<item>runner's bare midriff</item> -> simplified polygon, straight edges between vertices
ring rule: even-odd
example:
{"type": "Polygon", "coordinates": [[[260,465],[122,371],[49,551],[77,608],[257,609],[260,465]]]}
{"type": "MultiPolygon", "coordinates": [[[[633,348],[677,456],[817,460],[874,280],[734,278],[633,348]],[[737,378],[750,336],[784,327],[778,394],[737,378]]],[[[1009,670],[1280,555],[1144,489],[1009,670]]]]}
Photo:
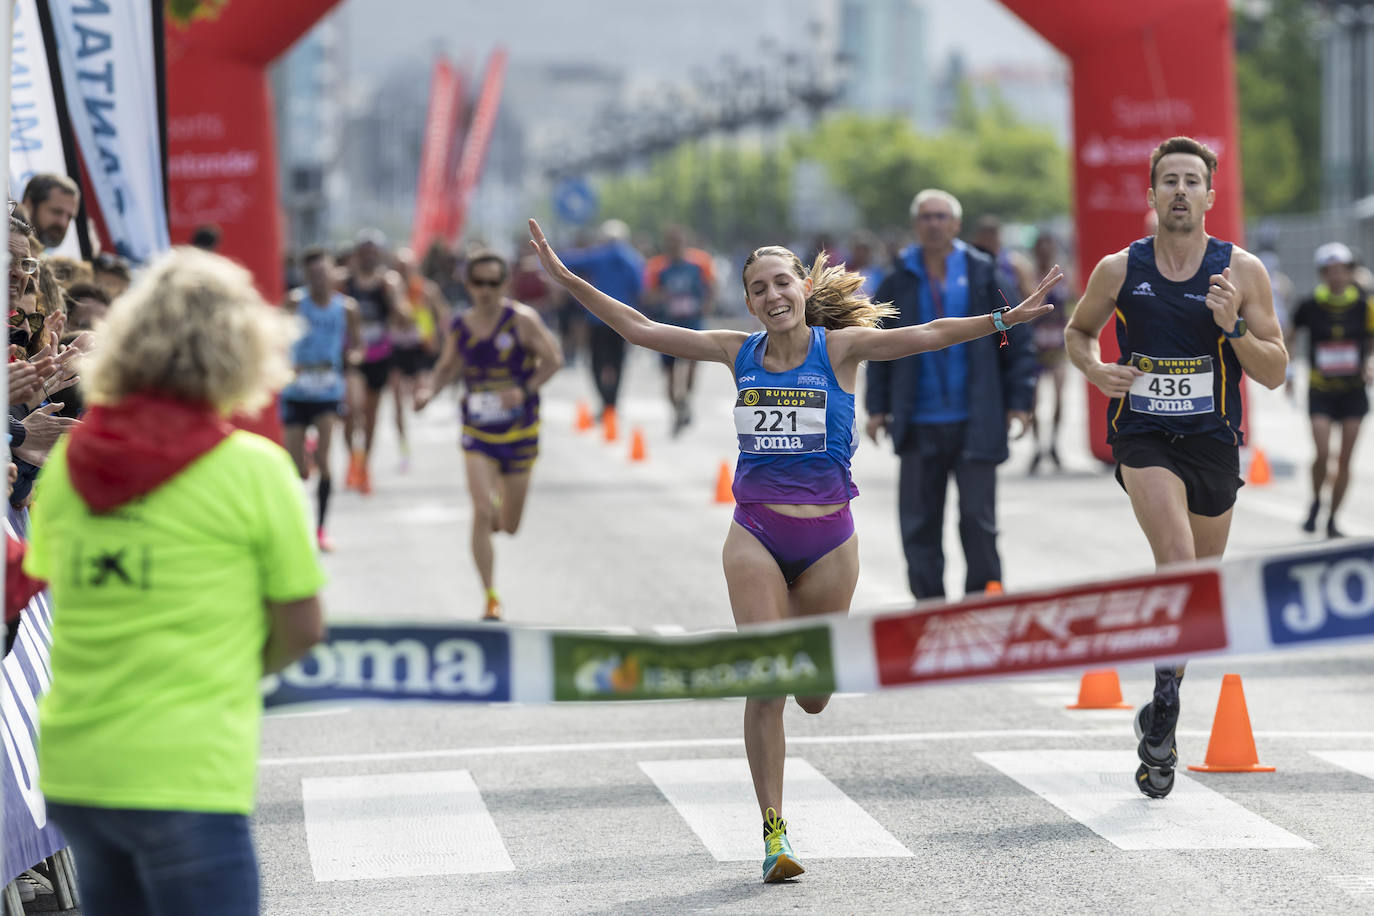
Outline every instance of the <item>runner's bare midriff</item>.
{"type": "Polygon", "coordinates": [[[836,504],[819,505],[805,504],[763,504],[769,509],[785,516],[800,518],[813,518],[825,516],[844,508],[845,502],[836,504]]]}

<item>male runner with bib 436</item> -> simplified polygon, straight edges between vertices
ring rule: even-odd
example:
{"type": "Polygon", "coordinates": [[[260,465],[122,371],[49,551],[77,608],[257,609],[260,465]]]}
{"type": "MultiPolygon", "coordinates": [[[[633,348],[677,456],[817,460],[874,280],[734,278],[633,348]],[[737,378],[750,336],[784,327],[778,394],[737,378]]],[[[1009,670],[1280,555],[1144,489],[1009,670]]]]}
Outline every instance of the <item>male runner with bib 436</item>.
{"type": "MultiPolygon", "coordinates": [[[[1232,243],[1207,236],[1203,221],[1216,196],[1211,184],[1218,158],[1208,147],[1190,138],[1174,137],[1152,151],[1147,200],[1158,216],[1158,232],[1098,262],[1065,331],[1067,354],[1075,366],[1108,397],[1108,439],[1117,463],[1117,475],[1159,566],[1222,555],[1228,538],[1232,511],[1239,486],[1239,448],[1242,443],[1240,386],[1241,370],[1271,390],[1285,381],[1287,355],[1267,273],[1259,259],[1232,243]],[[1114,313],[1121,360],[1103,363],[1097,337],[1114,313]]],[[[1163,797],[1172,790],[1177,759],[1174,736],[1179,714],[1178,688],[1184,672],[1183,661],[1157,667],[1153,700],[1136,713],[1139,757],[1137,785],[1146,796],[1163,797]]]]}

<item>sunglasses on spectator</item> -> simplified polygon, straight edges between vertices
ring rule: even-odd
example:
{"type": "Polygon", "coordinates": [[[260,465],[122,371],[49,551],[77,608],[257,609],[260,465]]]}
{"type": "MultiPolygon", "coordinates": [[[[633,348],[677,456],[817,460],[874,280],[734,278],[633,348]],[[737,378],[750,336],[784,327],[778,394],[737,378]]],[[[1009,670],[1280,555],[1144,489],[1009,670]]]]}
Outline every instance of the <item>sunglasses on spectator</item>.
{"type": "Polygon", "coordinates": [[[46,317],[40,312],[26,313],[21,310],[15,309],[9,313],[9,327],[18,329],[27,326],[31,336],[40,333],[46,317]]]}
{"type": "Polygon", "coordinates": [[[485,279],[469,278],[468,282],[470,286],[481,288],[481,287],[496,288],[500,286],[505,282],[504,278],[500,279],[485,279]]]}

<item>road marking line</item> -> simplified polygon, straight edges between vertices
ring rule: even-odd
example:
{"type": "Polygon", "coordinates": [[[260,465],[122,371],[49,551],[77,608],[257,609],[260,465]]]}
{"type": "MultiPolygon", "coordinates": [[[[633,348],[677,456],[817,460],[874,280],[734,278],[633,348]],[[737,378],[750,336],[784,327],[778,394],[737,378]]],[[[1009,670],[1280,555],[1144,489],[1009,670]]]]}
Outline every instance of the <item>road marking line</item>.
{"type": "MultiPolygon", "coordinates": [[[[761,821],[746,758],[642,761],[638,766],[651,778],[717,861],[750,861],[762,859],[761,821]]],[[[799,858],[846,858],[909,857],[913,854],[856,803],[805,760],[790,757],[785,760],[786,816],[789,826],[789,838],[799,858]]]]}
{"type": "Polygon", "coordinates": [[[1370,779],[1374,779],[1374,751],[1360,750],[1337,750],[1333,751],[1311,751],[1311,755],[1370,779]]]}
{"type": "MultiPolygon", "coordinates": [[[[258,760],[261,766],[319,765],[337,763],[420,760],[482,756],[611,752],[615,751],[681,749],[721,747],[742,747],[742,737],[716,737],[713,738],[619,741],[467,747],[416,751],[265,758],[258,760]]],[[[1082,739],[1107,738],[1120,743],[1124,733],[1118,728],[1106,729],[1018,729],[814,736],[788,736],[788,743],[797,745],[911,743],[928,741],[997,740],[1016,738],[1082,739]]],[[[1254,736],[1265,738],[1287,738],[1374,739],[1374,731],[1273,731],[1257,731],[1254,736]]],[[[1208,730],[1180,730],[1178,734],[1187,737],[1208,737],[1208,730]]]]}
{"type": "Polygon", "coordinates": [[[323,708],[302,710],[290,712],[278,712],[271,709],[264,710],[264,719],[279,719],[326,716],[342,714],[351,712],[352,707],[342,706],[331,706],[323,708]]]}
{"type": "Polygon", "coordinates": [[[996,768],[1122,850],[1146,850],[1285,848],[1312,848],[1312,844],[1253,813],[1210,788],[1177,772],[1174,789],[1167,801],[1146,799],[1132,783],[1139,761],[1131,751],[1030,750],[975,753],[976,758],[996,768]]]}
{"type": "Polygon", "coordinates": [[[512,860],[468,770],[301,779],[306,833],[313,873],[317,882],[457,874],[515,870],[512,860]]]}
{"type": "Polygon", "coordinates": [[[1332,875],[1327,878],[1352,896],[1374,896],[1374,874],[1366,875],[1332,875]]]}

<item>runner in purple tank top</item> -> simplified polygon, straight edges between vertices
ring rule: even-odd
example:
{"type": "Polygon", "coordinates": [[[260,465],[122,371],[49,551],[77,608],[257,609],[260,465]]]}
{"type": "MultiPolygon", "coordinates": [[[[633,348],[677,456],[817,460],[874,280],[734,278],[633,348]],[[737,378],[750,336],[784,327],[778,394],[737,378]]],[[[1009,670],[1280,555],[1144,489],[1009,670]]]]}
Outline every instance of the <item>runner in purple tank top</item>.
{"type": "MultiPolygon", "coordinates": [[[[789,618],[848,610],[858,578],[858,548],[848,501],[857,494],[850,475],[850,460],[858,440],[854,423],[854,394],[859,366],[864,360],[891,360],[972,340],[1050,311],[1043,297],[1062,276],[1056,267],[1021,305],[977,316],[938,319],[926,324],[883,330],[876,325],[894,310],[863,295],[864,277],[841,266],[827,267],[822,255],[808,272],[794,253],[777,245],[757,249],[746,259],[742,276],[747,310],[763,325],[763,331],[699,330],[655,322],[574,275],[551,248],[536,222],[530,219],[531,243],[550,277],[628,342],[682,359],[724,363],[738,383],[734,416],[740,451],[733,485],[737,509],[723,549],[724,571],[733,614],[739,625],[770,623],[789,618]]],[[[785,736],[782,724],[786,697],[750,697],[745,704],[744,741],[763,824],[765,851],[762,880],[771,884],[803,873],[788,841],[782,807],[785,736]]],[[[816,715],[827,706],[829,695],[795,697],[801,709],[816,715]]]]}
{"type": "Polygon", "coordinates": [[[434,371],[433,387],[421,387],[416,391],[415,410],[420,412],[448,383],[461,376],[464,388],[461,412],[466,475],[473,506],[471,549],[486,595],[484,619],[499,620],[503,609],[494,584],[492,534],[503,532],[514,535],[520,523],[538,447],[540,387],[562,367],[560,347],[534,309],[504,297],[509,274],[507,260],[491,251],[477,252],[467,260],[465,280],[473,308],[453,318],[440,360],[434,371]]]}

